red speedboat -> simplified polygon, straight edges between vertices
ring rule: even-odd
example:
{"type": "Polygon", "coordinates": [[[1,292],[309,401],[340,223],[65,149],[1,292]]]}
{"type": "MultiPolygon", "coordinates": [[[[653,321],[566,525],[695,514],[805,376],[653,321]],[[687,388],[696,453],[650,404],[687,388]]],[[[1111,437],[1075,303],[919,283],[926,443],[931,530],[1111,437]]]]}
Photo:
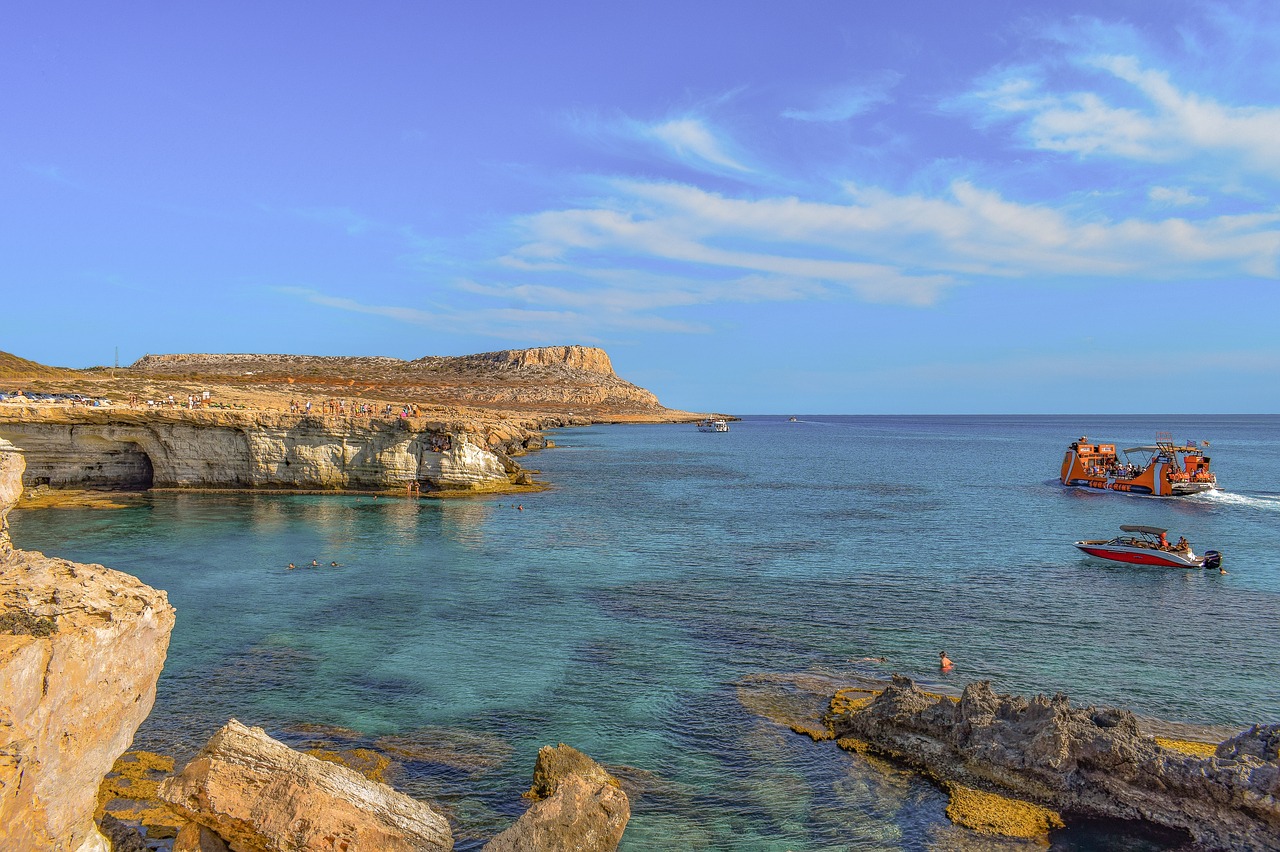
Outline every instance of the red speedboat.
{"type": "Polygon", "coordinates": [[[1213,569],[1221,567],[1222,555],[1219,551],[1209,550],[1202,556],[1196,556],[1184,537],[1176,543],[1169,543],[1166,529],[1137,525],[1123,525],[1119,528],[1130,535],[1106,540],[1077,541],[1073,545],[1090,556],[1115,562],[1181,568],[1200,568],[1213,569]]]}

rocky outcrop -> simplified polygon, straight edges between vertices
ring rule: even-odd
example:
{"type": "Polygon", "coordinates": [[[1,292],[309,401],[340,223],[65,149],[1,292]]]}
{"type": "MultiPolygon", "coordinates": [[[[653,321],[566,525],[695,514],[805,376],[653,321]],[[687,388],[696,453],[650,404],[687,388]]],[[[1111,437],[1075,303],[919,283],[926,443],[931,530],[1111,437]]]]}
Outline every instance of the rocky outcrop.
{"type": "Polygon", "coordinates": [[[423,358],[410,363],[420,365],[441,366],[451,363],[470,366],[490,366],[502,369],[527,370],[541,369],[546,370],[578,371],[616,378],[610,358],[603,349],[574,345],[513,350],[505,350],[451,358],[423,358]]]}
{"type": "MultiPolygon", "coordinates": [[[[166,654],[175,614],[165,595],[132,577],[97,565],[83,565],[11,549],[0,553],[0,747],[0,848],[10,852],[58,849],[79,852],[104,852],[108,846],[93,822],[98,785],[129,744],[154,703],[156,685],[166,654]]],[[[0,450],[0,495],[12,495],[12,477],[22,469],[12,461],[15,453],[0,450]]]]}
{"type": "Polygon", "coordinates": [[[23,491],[23,474],[25,463],[20,451],[9,442],[0,437],[0,558],[11,548],[8,530],[7,516],[12,507],[16,504],[23,491]]]}
{"type": "Polygon", "coordinates": [[[629,801],[616,779],[585,754],[561,743],[557,748],[545,746],[539,750],[532,789],[525,795],[537,801],[511,827],[486,844],[484,852],[522,852],[527,849],[545,852],[610,852],[618,847],[630,815],[629,801]]]}
{"type": "Polygon", "coordinates": [[[908,679],[898,676],[872,701],[850,703],[825,719],[841,743],[854,750],[868,748],[923,769],[940,780],[1005,791],[1063,812],[1148,821],[1188,832],[1202,846],[1212,849],[1280,849],[1280,726],[1257,727],[1219,745],[1212,756],[1196,756],[1169,748],[1141,733],[1134,713],[1114,708],[1073,707],[1065,696],[1026,698],[994,694],[988,682],[969,683],[959,701],[925,693],[908,679]]]}
{"type": "Polygon", "coordinates": [[[20,442],[27,461],[27,486],[132,488],[169,487],[183,488],[386,489],[417,483],[422,490],[496,491],[528,479],[503,450],[510,448],[523,452],[531,437],[513,428],[498,436],[469,430],[466,424],[430,422],[408,418],[392,419],[308,416],[268,412],[177,411],[140,411],[85,408],[29,407],[16,416],[11,408],[0,412],[0,435],[20,442]]]}
{"type": "Polygon", "coordinates": [[[216,848],[219,840],[232,849],[253,850],[331,849],[348,851],[451,850],[454,844],[447,820],[427,805],[370,780],[354,770],[300,753],[269,737],[262,729],[248,727],[231,719],[178,775],[162,783],[159,795],[198,827],[186,829],[174,851],[216,848]]]}

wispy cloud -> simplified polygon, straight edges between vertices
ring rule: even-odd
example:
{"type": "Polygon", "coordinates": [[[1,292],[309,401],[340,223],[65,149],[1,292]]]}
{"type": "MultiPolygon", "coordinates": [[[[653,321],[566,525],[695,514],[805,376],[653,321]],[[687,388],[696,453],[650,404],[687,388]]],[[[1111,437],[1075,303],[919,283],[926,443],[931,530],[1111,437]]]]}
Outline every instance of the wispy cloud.
{"type": "Polygon", "coordinates": [[[842,122],[867,112],[879,105],[891,102],[890,92],[903,77],[895,71],[882,71],[867,80],[827,92],[816,99],[816,105],[808,108],[789,108],[780,113],[783,117],[799,121],[814,122],[842,122]]]}
{"type": "Polygon", "coordinates": [[[1156,163],[1182,162],[1203,157],[1220,158],[1226,165],[1274,179],[1280,177],[1280,106],[1253,104],[1231,105],[1208,95],[1181,89],[1170,79],[1169,72],[1146,66],[1140,58],[1132,55],[1094,54],[1072,57],[1074,66],[1093,74],[1092,78],[1076,81],[1072,90],[1051,87],[1041,67],[1004,68],[981,82],[976,90],[950,104],[971,107],[986,121],[1011,120],[1019,122],[1021,138],[1032,148],[1089,157],[1107,157],[1156,163]]]}
{"type": "Polygon", "coordinates": [[[69,177],[62,168],[56,165],[27,163],[21,167],[26,172],[51,182],[70,187],[78,187],[78,184],[69,177]]]}
{"type": "Polygon", "coordinates": [[[304,207],[290,208],[285,212],[303,219],[343,230],[349,235],[358,236],[382,227],[377,221],[348,207],[338,206],[323,206],[319,207],[304,207]]]}
{"type": "Polygon", "coordinates": [[[1201,206],[1207,203],[1209,199],[1204,196],[1195,195],[1186,187],[1152,186],[1147,194],[1150,200],[1158,204],[1169,206],[1201,206]]]}
{"type": "MultiPolygon", "coordinates": [[[[692,333],[706,331],[706,327],[645,314],[631,314],[622,310],[586,313],[578,310],[557,310],[544,307],[469,307],[435,306],[428,309],[409,306],[368,304],[349,297],[335,296],[308,288],[287,286],[275,288],[277,292],[313,304],[348,312],[382,317],[444,333],[464,333],[512,340],[544,343],[573,339],[599,343],[599,334],[610,329],[624,329],[657,332],[692,333]]],[[[505,289],[464,284],[459,290],[510,300],[511,292],[505,289]]]]}
{"type": "Polygon", "coordinates": [[[706,165],[738,172],[752,171],[728,152],[725,139],[711,129],[705,121],[696,117],[683,117],[652,124],[633,124],[638,136],[654,140],[677,159],[691,165],[706,165]]]}
{"type": "Polygon", "coordinates": [[[787,198],[733,198],[685,184],[620,181],[616,185],[617,194],[594,207],[542,212],[519,222],[524,240],[507,262],[643,266],[655,262],[683,265],[691,279],[710,273],[750,274],[804,283],[808,294],[827,298],[843,290],[866,300],[924,306],[934,303],[950,287],[986,276],[1022,277],[1074,275],[1092,277],[1139,275],[1146,279],[1237,274],[1275,277],[1280,253],[1280,212],[1187,219],[1098,221],[1078,218],[1052,206],[1020,203],[966,181],[955,181],[944,195],[895,194],[878,188],[849,187],[850,203],[838,204],[787,198]]]}

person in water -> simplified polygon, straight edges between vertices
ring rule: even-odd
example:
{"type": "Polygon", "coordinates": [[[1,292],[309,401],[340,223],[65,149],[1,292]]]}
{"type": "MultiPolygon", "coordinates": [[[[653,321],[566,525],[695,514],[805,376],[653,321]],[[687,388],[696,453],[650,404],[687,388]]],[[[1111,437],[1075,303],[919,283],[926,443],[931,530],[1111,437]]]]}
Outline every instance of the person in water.
{"type": "Polygon", "coordinates": [[[296,566],[295,565],[294,563],[290,562],[287,566],[287,570],[294,570],[296,566]]]}
{"type": "Polygon", "coordinates": [[[330,566],[333,567],[341,567],[338,565],[340,564],[335,561],[331,561],[330,566]]]}
{"type": "Polygon", "coordinates": [[[311,565],[311,567],[319,567],[319,564],[317,560],[313,559],[311,565]]]}
{"type": "Polygon", "coordinates": [[[953,663],[948,657],[944,651],[940,651],[940,669],[945,672],[951,670],[953,667],[953,663]]]}

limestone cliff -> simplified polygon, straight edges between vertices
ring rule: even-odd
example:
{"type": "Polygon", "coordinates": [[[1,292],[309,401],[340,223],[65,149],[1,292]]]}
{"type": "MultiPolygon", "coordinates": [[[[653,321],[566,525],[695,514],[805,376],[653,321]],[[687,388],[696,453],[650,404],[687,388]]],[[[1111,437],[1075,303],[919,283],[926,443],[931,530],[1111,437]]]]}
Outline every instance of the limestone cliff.
{"type": "Polygon", "coordinates": [[[177,488],[402,489],[414,482],[423,490],[498,490],[528,479],[507,454],[531,444],[532,436],[518,428],[500,432],[464,422],[443,423],[411,418],[387,419],[297,415],[274,412],[192,411],[182,409],[151,411],[33,406],[0,410],[0,435],[21,445],[27,460],[26,484],[56,487],[177,488]]]}
{"type": "MultiPolygon", "coordinates": [[[[98,786],[117,758],[128,748],[134,733],[152,707],[175,616],[166,595],[125,574],[96,565],[82,565],[10,548],[0,548],[0,701],[0,849],[15,852],[57,849],[72,852],[104,852],[108,848],[93,821],[98,786]]],[[[0,516],[10,508],[14,477],[21,474],[20,455],[0,446],[0,516]]]]}

